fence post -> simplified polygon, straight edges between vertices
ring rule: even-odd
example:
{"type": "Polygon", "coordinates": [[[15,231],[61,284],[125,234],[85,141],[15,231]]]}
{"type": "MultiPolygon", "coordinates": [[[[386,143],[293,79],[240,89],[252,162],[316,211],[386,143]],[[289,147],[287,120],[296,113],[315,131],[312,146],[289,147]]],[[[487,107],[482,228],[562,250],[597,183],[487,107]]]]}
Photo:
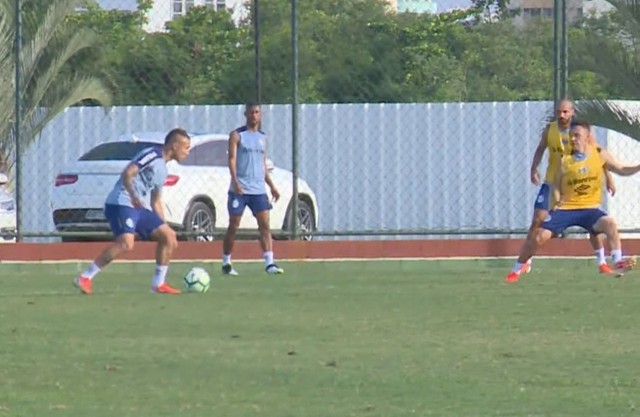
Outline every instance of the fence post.
{"type": "Polygon", "coordinates": [[[298,178],[299,174],[298,169],[298,116],[298,32],[297,9],[297,0],[291,0],[291,31],[292,53],[292,178],[293,182],[292,187],[293,193],[291,226],[293,234],[292,237],[295,241],[298,235],[298,178]]]}
{"type": "Polygon", "coordinates": [[[21,60],[22,38],[22,29],[21,0],[15,0],[15,43],[14,47],[15,55],[15,108],[14,131],[15,149],[16,155],[15,164],[16,168],[15,187],[16,209],[16,241],[22,241],[21,212],[23,207],[22,202],[22,193],[21,148],[21,126],[22,122],[21,95],[21,60]]]}

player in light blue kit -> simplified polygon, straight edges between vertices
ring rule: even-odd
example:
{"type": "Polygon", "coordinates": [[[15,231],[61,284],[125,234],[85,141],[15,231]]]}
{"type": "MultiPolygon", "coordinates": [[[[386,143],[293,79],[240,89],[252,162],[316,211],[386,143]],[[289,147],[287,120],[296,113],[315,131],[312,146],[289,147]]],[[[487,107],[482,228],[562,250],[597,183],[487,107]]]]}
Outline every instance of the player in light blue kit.
{"type": "Polygon", "coordinates": [[[284,272],[274,261],[269,213],[272,207],[271,203],[265,189],[265,182],[269,187],[273,200],[277,201],[280,196],[279,192],[272,181],[266,168],[266,156],[267,144],[266,135],[259,129],[261,121],[261,107],[256,104],[246,104],[245,109],[246,124],[230,133],[228,149],[228,162],[231,178],[227,207],[229,214],[229,224],[224,238],[223,247],[222,272],[229,275],[239,275],[230,262],[236,235],[245,207],[249,207],[257,221],[260,235],[260,241],[265,264],[265,271],[269,274],[280,274],[284,272]]]}
{"type": "Polygon", "coordinates": [[[182,129],[174,129],[167,134],[163,146],[151,147],[143,150],[135,156],[125,169],[106,199],[104,212],[115,237],[115,241],[95,259],[93,263],[75,279],[74,284],[85,294],[92,294],[92,280],[99,271],[122,254],[133,249],[136,232],[144,239],[152,239],[157,241],[155,273],[152,282],[152,291],[163,294],[180,294],[179,290],[168,285],[165,280],[172,252],[177,246],[176,234],[164,220],[163,203],[161,197],[161,191],[168,174],[166,163],[171,160],[183,161],[188,155],[190,147],[190,136],[182,129]]]}

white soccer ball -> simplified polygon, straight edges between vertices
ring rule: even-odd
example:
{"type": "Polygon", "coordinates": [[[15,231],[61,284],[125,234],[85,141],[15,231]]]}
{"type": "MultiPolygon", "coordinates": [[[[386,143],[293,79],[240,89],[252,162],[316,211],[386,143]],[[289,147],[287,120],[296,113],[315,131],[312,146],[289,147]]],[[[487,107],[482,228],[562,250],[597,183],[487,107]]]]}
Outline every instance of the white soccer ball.
{"type": "Polygon", "coordinates": [[[193,292],[204,293],[209,289],[211,280],[209,275],[207,271],[200,267],[193,267],[186,273],[183,279],[187,292],[193,292]]]}

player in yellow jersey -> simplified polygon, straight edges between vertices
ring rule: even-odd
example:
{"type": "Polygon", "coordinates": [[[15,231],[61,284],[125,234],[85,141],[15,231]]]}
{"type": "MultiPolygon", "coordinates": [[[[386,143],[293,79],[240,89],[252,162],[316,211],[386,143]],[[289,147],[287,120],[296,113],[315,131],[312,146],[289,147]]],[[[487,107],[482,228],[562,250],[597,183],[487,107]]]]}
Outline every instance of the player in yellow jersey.
{"type": "Polygon", "coordinates": [[[623,259],[620,238],[615,220],[601,209],[603,194],[602,186],[604,182],[605,168],[619,175],[628,176],[640,172],[640,165],[632,166],[623,166],[607,153],[603,153],[591,140],[591,127],[587,122],[577,121],[571,125],[571,139],[572,153],[556,160],[555,173],[553,184],[556,204],[539,227],[529,234],[521,250],[517,261],[505,280],[508,284],[517,282],[525,264],[546,241],[557,236],[569,227],[580,226],[592,234],[605,234],[611,246],[615,272],[621,274],[635,266],[635,258],[623,259]]]}
{"type": "MultiPolygon", "coordinates": [[[[556,170],[563,155],[569,155],[572,149],[569,135],[570,124],[575,114],[574,106],[572,100],[564,99],[557,104],[556,120],[548,124],[543,133],[535,151],[531,167],[531,182],[535,185],[540,185],[540,189],[535,201],[533,218],[528,232],[528,236],[535,233],[547,216],[549,210],[553,205],[552,188],[556,170]],[[547,148],[549,152],[547,168],[544,180],[541,185],[538,167],[547,148]]],[[[612,273],[611,269],[607,264],[603,245],[598,235],[590,233],[590,241],[595,253],[599,268],[601,273],[612,273]]],[[[615,186],[611,173],[605,170],[607,189],[613,196],[615,192],[615,186]]],[[[531,268],[531,258],[523,267],[523,272],[529,272],[531,268]]],[[[595,138],[590,134],[590,141],[595,144],[595,138]]]]}

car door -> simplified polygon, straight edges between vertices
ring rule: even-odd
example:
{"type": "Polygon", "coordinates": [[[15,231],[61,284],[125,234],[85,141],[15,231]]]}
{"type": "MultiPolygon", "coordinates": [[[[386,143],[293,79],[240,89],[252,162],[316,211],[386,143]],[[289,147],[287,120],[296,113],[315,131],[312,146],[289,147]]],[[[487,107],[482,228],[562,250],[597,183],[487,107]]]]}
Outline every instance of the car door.
{"type": "Polygon", "coordinates": [[[192,148],[188,157],[175,167],[175,172],[185,179],[179,180],[183,183],[180,189],[180,193],[172,197],[176,200],[180,200],[178,204],[182,207],[180,211],[183,219],[189,207],[189,203],[199,196],[205,196],[213,202],[215,208],[216,222],[216,228],[226,228],[228,224],[228,215],[226,207],[230,178],[228,167],[228,148],[227,141],[218,139],[199,143],[192,148]]]}

